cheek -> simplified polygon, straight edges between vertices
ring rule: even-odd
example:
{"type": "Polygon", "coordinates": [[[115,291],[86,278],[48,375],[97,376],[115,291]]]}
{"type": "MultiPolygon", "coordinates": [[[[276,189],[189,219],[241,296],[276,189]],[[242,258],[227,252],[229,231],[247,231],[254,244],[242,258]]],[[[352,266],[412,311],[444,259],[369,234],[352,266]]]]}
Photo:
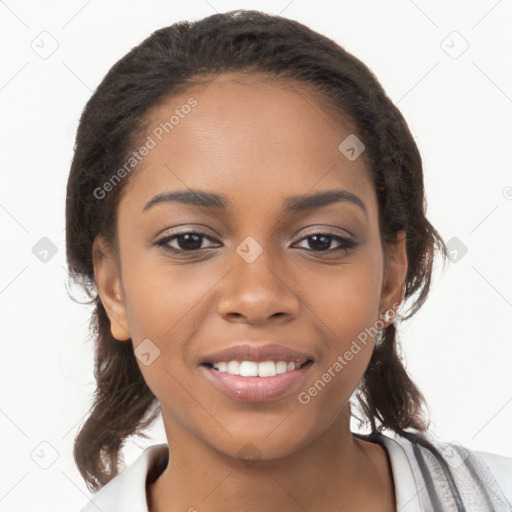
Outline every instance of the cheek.
{"type": "Polygon", "coordinates": [[[205,317],[208,294],[215,282],[211,275],[206,275],[191,266],[173,266],[161,258],[143,257],[132,254],[126,258],[126,273],[123,277],[126,300],[127,317],[136,355],[139,344],[146,343],[147,350],[154,359],[147,366],[139,356],[137,362],[146,383],[165,409],[182,424],[192,431],[204,418],[190,394],[193,382],[190,367],[193,358],[190,353],[190,340],[196,338],[201,327],[198,316],[205,317]]]}
{"type": "Polygon", "coordinates": [[[372,312],[377,310],[377,304],[372,295],[372,287],[365,289],[360,286],[353,288],[346,282],[344,290],[323,304],[322,321],[316,324],[321,325],[322,335],[325,345],[322,357],[318,362],[313,378],[299,392],[297,397],[304,424],[310,423],[311,431],[323,430],[333,423],[348,402],[363,377],[373,352],[375,331],[371,329],[376,319],[372,312]]]}
{"type": "Polygon", "coordinates": [[[342,340],[346,341],[355,337],[366,328],[372,326],[378,318],[381,288],[382,284],[382,267],[378,252],[366,251],[346,264],[338,267],[331,272],[322,274],[311,275],[310,278],[314,285],[309,285],[310,290],[307,297],[319,320],[319,325],[324,325],[331,340],[339,340],[341,350],[343,346],[342,340]]]}
{"type": "Polygon", "coordinates": [[[198,314],[206,301],[208,292],[212,290],[215,280],[211,273],[203,272],[200,267],[192,265],[172,265],[159,255],[138,255],[133,252],[126,257],[123,273],[123,279],[126,302],[126,309],[130,330],[133,339],[138,340],[148,337],[158,339],[170,337],[183,330],[188,318],[198,314]]]}
{"type": "Polygon", "coordinates": [[[320,336],[324,343],[324,349],[318,364],[322,382],[319,386],[326,385],[325,398],[332,393],[332,403],[340,404],[348,399],[364,374],[373,350],[376,325],[379,315],[380,294],[382,283],[382,261],[378,250],[369,250],[360,253],[358,258],[334,270],[331,275],[317,279],[309,297],[310,303],[316,315],[312,315],[312,319],[320,330],[320,336]]]}

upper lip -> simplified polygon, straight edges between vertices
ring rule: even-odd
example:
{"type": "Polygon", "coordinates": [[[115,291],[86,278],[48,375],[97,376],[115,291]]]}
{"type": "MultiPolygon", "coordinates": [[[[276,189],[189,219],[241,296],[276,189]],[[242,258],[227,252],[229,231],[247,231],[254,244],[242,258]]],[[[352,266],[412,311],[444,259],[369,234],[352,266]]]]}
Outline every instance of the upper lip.
{"type": "Polygon", "coordinates": [[[281,361],[298,363],[301,365],[305,363],[309,360],[314,360],[312,355],[278,344],[253,345],[245,343],[231,346],[227,348],[204,356],[201,361],[201,364],[208,364],[233,361],[232,360],[261,362],[268,361],[281,361]]]}

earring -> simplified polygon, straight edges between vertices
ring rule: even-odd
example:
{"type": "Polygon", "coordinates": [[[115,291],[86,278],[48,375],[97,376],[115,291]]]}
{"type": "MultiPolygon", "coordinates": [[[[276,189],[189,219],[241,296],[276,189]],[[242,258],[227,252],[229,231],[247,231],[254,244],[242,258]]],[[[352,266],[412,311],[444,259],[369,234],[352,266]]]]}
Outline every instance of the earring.
{"type": "Polygon", "coordinates": [[[392,309],[388,309],[388,310],[384,312],[385,313],[381,315],[381,317],[385,322],[389,322],[390,321],[392,317],[394,312],[392,309]]]}
{"type": "Polygon", "coordinates": [[[379,329],[377,333],[376,344],[376,345],[380,345],[383,343],[385,335],[385,330],[383,329],[379,329]]]}

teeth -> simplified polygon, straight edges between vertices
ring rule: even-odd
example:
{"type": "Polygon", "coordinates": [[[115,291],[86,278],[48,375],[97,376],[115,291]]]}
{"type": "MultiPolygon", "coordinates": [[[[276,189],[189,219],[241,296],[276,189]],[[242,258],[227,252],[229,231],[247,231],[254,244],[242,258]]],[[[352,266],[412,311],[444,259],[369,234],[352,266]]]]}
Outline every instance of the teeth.
{"type": "Polygon", "coordinates": [[[258,364],[254,363],[258,368],[258,376],[260,377],[264,377],[275,376],[277,372],[276,368],[276,364],[272,361],[265,361],[267,362],[262,362],[258,364]]]}
{"type": "Polygon", "coordinates": [[[287,363],[283,361],[280,361],[275,364],[275,370],[277,374],[281,374],[287,372],[287,363]]]}
{"type": "Polygon", "coordinates": [[[280,361],[267,361],[258,363],[251,361],[244,361],[240,362],[235,360],[235,361],[212,363],[213,368],[221,372],[226,372],[233,375],[237,375],[245,377],[251,376],[268,377],[292,371],[300,367],[299,363],[280,361]]]}
{"type": "Polygon", "coordinates": [[[259,365],[257,363],[248,361],[243,361],[240,365],[239,371],[239,375],[242,376],[246,377],[251,376],[258,376],[258,369],[259,365]]]}
{"type": "Polygon", "coordinates": [[[227,363],[226,371],[231,374],[235,375],[239,375],[240,373],[240,362],[236,361],[231,361],[227,363]]]}

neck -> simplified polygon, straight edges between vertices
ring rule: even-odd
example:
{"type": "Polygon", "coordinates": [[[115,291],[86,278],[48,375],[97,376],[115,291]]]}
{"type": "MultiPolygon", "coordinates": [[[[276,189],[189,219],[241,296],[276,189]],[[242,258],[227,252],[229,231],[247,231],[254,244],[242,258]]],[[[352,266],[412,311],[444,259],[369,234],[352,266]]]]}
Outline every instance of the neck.
{"type": "Polygon", "coordinates": [[[315,510],[372,510],[377,511],[394,510],[394,493],[388,460],[382,447],[356,439],[350,431],[350,411],[347,405],[324,435],[285,457],[270,459],[260,458],[251,462],[221,453],[184,430],[173,428],[171,434],[164,419],[170,450],[168,466],[156,481],[150,484],[148,491],[149,512],[193,511],[204,512],[260,511],[273,512],[315,510]]]}

